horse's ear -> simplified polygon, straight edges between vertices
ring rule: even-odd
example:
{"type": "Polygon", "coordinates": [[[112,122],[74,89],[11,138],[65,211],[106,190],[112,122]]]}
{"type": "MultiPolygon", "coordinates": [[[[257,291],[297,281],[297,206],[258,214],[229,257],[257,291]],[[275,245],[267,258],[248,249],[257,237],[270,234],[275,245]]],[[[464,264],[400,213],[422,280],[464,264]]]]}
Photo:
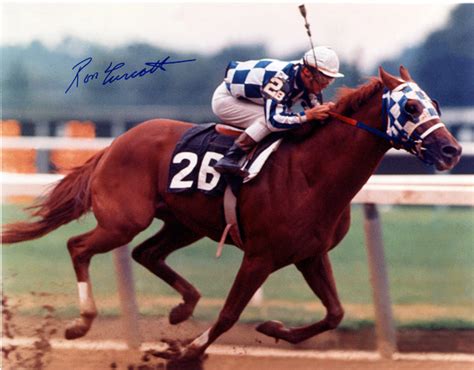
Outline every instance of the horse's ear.
{"type": "Polygon", "coordinates": [[[402,64],[400,67],[400,76],[401,76],[403,80],[408,81],[412,81],[413,83],[413,80],[409,73],[407,68],[405,68],[402,64]]]}
{"type": "Polygon", "coordinates": [[[379,67],[379,75],[382,81],[386,87],[390,90],[392,90],[401,84],[403,81],[385,71],[380,65],[379,67]]]}

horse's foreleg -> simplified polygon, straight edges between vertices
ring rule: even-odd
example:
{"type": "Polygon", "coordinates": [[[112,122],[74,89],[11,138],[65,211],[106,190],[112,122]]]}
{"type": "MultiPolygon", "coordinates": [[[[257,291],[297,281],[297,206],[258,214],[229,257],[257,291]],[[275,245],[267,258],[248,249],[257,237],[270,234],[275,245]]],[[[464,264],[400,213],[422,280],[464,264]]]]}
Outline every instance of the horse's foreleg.
{"type": "Polygon", "coordinates": [[[87,333],[91,326],[93,321],[97,315],[97,311],[92,292],[92,286],[89,274],[89,267],[91,258],[98,253],[104,253],[129,242],[133,236],[109,232],[97,226],[97,228],[87,233],[71,238],[68,242],[68,248],[76,275],[78,286],[80,317],[72,321],[67,327],[65,333],[66,339],[75,339],[83,336],[87,333]]]}
{"type": "MultiPolygon", "coordinates": [[[[257,290],[263,283],[272,271],[271,259],[255,258],[249,258],[245,256],[229,294],[217,320],[214,325],[196,338],[188,345],[180,350],[182,352],[177,355],[173,350],[170,355],[179,357],[179,359],[190,359],[197,358],[203,354],[207,347],[217,339],[222,334],[231,328],[239,318],[241,313],[257,290]]],[[[169,354],[164,353],[162,357],[169,358],[169,354]]]]}
{"type": "Polygon", "coordinates": [[[332,270],[328,255],[326,254],[321,257],[312,257],[297,264],[297,268],[301,271],[305,279],[312,290],[320,299],[327,311],[325,318],[318,322],[311,325],[294,328],[287,328],[281,323],[277,321],[268,321],[258,326],[257,330],[262,333],[275,338],[285,340],[292,343],[298,343],[323,332],[337,327],[343,318],[344,312],[338,297],[332,270]]]}
{"type": "Polygon", "coordinates": [[[157,276],[163,280],[180,293],[184,301],[172,309],[169,316],[169,320],[171,324],[177,324],[189,318],[192,314],[197,303],[201,297],[199,292],[195,287],[169,267],[165,262],[166,257],[175,250],[186,246],[203,237],[195,233],[181,224],[167,222],[157,234],[142,243],[133,250],[132,256],[135,260],[157,276]]]}

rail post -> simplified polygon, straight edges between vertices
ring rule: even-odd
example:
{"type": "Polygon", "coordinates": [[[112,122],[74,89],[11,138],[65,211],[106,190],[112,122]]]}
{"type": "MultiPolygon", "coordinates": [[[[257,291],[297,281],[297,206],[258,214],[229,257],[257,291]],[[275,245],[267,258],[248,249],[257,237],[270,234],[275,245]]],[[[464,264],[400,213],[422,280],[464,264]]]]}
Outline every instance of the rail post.
{"type": "Polygon", "coordinates": [[[375,312],[376,323],[377,345],[379,353],[382,358],[391,359],[396,351],[396,334],[393,319],[389,289],[388,276],[385,261],[384,250],[381,225],[378,210],[375,204],[371,203],[364,203],[363,207],[364,211],[364,226],[369,269],[375,312]]]}
{"type": "Polygon", "coordinates": [[[125,337],[128,347],[132,349],[138,349],[141,344],[141,338],[139,328],[139,316],[134,287],[132,270],[128,250],[128,244],[114,250],[113,253],[114,262],[116,273],[117,286],[122,314],[122,320],[125,333],[125,337]]]}

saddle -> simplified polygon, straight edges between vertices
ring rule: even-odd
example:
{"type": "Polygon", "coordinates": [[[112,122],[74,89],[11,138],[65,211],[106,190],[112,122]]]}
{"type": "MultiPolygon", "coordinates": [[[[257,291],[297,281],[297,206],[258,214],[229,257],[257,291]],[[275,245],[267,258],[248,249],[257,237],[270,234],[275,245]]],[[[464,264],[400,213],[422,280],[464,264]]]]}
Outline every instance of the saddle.
{"type": "Polygon", "coordinates": [[[168,182],[168,192],[175,193],[185,193],[200,191],[211,196],[220,196],[224,193],[224,212],[226,224],[215,256],[220,257],[225,242],[229,233],[236,246],[242,247],[242,240],[238,225],[237,208],[237,197],[242,184],[250,181],[258,175],[269,157],[279,146],[283,136],[277,133],[268,136],[258,144],[254,151],[249,155],[243,166],[250,174],[244,179],[222,175],[212,167],[224,155],[234,142],[235,138],[241,134],[243,130],[227,125],[210,123],[197,125],[185,132],[175,147],[170,164],[168,182]]]}

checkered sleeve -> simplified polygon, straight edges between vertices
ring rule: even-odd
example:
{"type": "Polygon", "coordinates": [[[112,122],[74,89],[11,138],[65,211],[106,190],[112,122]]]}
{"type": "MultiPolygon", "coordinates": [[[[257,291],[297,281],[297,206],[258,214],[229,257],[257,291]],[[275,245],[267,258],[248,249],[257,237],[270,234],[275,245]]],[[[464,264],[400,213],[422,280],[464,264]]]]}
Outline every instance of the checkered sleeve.
{"type": "Polygon", "coordinates": [[[299,113],[295,113],[291,111],[291,108],[283,103],[279,103],[276,101],[271,99],[267,99],[265,105],[265,111],[266,121],[272,126],[279,129],[292,129],[298,127],[302,124],[307,121],[307,117],[303,110],[299,113]]]}

